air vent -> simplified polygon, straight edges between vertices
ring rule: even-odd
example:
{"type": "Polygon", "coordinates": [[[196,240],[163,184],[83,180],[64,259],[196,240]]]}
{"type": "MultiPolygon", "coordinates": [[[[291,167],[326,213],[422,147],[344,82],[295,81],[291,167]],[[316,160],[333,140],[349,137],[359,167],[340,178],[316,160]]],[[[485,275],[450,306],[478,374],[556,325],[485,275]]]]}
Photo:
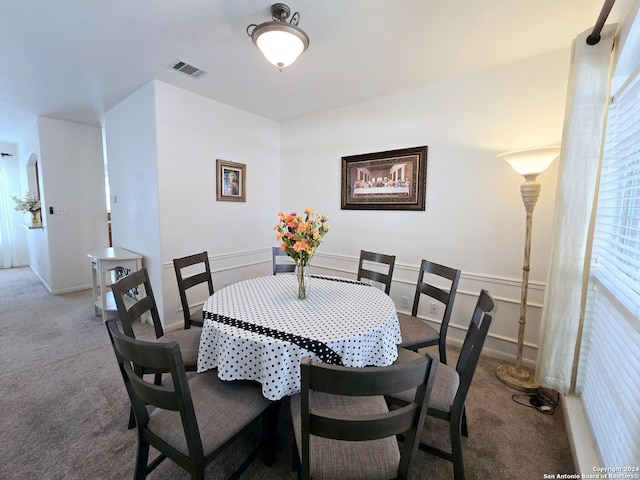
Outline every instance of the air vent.
{"type": "Polygon", "coordinates": [[[183,61],[178,60],[172,64],[168,67],[197,79],[201,77],[207,73],[207,72],[183,61]]]}

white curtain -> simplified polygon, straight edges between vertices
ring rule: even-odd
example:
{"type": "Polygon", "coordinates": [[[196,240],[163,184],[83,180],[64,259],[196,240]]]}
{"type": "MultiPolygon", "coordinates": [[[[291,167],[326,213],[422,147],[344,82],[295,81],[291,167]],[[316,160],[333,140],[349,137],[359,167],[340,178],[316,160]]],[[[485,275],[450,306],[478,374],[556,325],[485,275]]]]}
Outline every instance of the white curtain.
{"type": "Polygon", "coordinates": [[[5,166],[5,162],[0,162],[0,268],[8,268],[18,266],[18,260],[15,247],[14,236],[10,218],[13,206],[6,183],[8,176],[5,166]]]}
{"type": "Polygon", "coordinates": [[[591,218],[594,205],[594,196],[601,155],[604,125],[608,102],[610,73],[613,43],[617,25],[606,25],[602,32],[600,42],[593,46],[586,45],[586,38],[591,33],[591,29],[580,34],[573,42],[570,75],[568,88],[554,217],[551,253],[540,330],[539,349],[536,372],[538,380],[543,387],[550,388],[566,393],[570,392],[581,319],[585,262],[591,218]]]}

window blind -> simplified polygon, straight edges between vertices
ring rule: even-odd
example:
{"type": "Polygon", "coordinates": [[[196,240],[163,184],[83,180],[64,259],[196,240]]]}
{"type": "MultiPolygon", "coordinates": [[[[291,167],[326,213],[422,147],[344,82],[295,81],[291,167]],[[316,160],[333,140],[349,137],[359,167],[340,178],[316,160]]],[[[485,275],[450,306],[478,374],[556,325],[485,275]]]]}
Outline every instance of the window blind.
{"type": "Polygon", "coordinates": [[[640,207],[640,77],[637,73],[616,95],[609,108],[595,220],[592,254],[577,378],[576,391],[581,397],[597,446],[605,467],[640,466],[640,207]]]}

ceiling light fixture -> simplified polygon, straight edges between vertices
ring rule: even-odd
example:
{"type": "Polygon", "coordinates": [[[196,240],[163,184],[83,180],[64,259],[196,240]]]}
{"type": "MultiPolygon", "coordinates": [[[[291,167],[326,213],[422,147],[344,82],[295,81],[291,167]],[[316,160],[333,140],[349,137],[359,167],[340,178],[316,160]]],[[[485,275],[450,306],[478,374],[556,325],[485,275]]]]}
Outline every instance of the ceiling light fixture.
{"type": "Polygon", "coordinates": [[[285,67],[290,65],[309,47],[309,38],[305,32],[297,26],[300,18],[299,12],[295,12],[288,23],[287,19],[291,13],[290,7],[282,3],[276,3],[271,6],[272,21],[266,22],[259,25],[252,24],[247,27],[247,33],[269,62],[278,67],[280,71],[285,67]]]}

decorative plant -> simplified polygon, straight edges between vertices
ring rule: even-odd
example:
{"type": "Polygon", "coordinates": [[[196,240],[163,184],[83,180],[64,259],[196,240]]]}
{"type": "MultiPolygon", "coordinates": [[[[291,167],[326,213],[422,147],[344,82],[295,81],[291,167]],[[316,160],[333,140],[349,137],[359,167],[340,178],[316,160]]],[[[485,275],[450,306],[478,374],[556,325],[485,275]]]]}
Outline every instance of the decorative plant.
{"type": "Polygon", "coordinates": [[[37,212],[41,210],[40,200],[36,194],[30,192],[26,194],[24,201],[16,196],[12,196],[12,199],[16,202],[15,211],[37,212]]]}
{"type": "Polygon", "coordinates": [[[323,240],[324,235],[329,231],[329,227],[326,223],[329,219],[323,215],[314,213],[313,208],[306,206],[304,217],[293,213],[278,212],[279,221],[273,228],[277,231],[276,238],[281,242],[280,246],[287,254],[296,263],[299,289],[298,298],[306,298],[306,278],[310,261],[317,248],[323,240]]]}
{"type": "Polygon", "coordinates": [[[21,211],[30,212],[32,215],[32,219],[34,223],[38,223],[38,213],[41,209],[40,201],[36,193],[28,192],[25,196],[24,201],[16,196],[12,196],[12,199],[16,202],[15,211],[21,211]]]}

